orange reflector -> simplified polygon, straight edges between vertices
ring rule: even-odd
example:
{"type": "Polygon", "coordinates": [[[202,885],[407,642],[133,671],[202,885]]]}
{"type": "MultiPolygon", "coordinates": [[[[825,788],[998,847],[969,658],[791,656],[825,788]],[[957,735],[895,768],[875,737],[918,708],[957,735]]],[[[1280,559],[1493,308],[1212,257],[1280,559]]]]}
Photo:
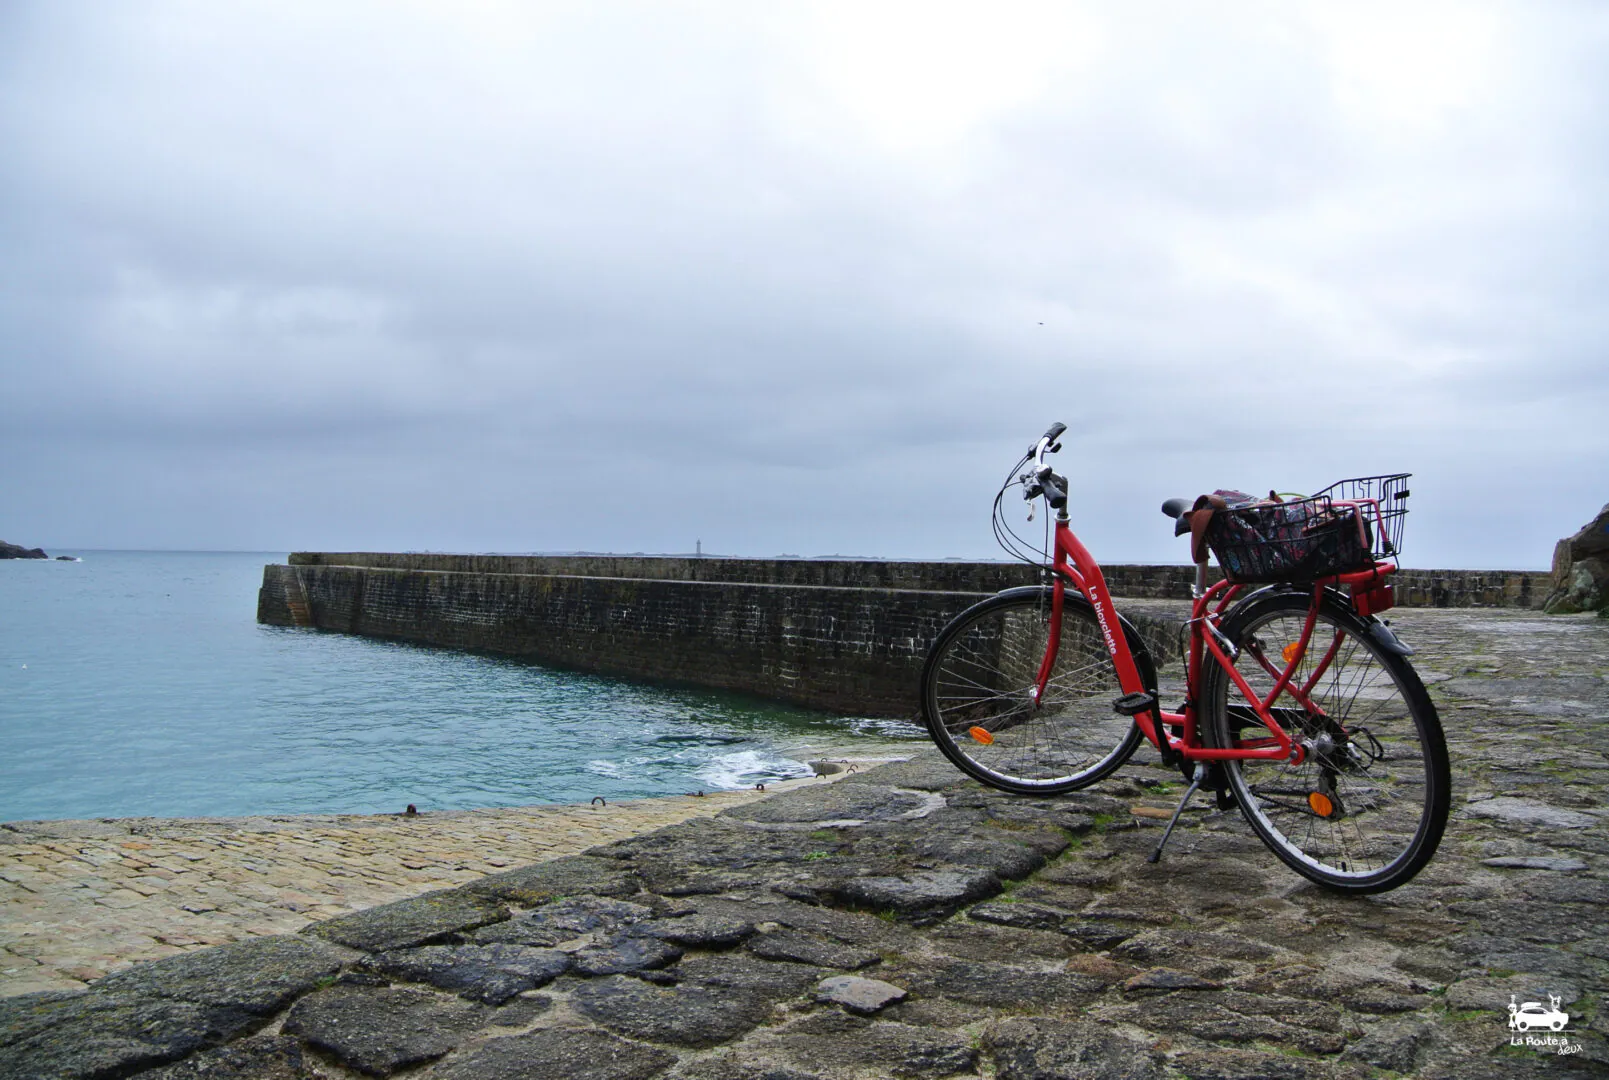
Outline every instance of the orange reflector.
{"type": "Polygon", "coordinates": [[[994,742],[994,738],[992,734],[984,728],[978,726],[974,726],[969,729],[968,734],[977,742],[983,745],[990,745],[994,742]]]}
{"type": "Polygon", "coordinates": [[[1314,813],[1321,817],[1327,818],[1331,816],[1334,810],[1332,800],[1324,794],[1319,792],[1311,792],[1308,797],[1308,801],[1314,813]]]}
{"type": "Polygon", "coordinates": [[[1284,647],[1282,651],[1282,657],[1287,664],[1292,663],[1298,653],[1300,642],[1295,642],[1284,647]]]}

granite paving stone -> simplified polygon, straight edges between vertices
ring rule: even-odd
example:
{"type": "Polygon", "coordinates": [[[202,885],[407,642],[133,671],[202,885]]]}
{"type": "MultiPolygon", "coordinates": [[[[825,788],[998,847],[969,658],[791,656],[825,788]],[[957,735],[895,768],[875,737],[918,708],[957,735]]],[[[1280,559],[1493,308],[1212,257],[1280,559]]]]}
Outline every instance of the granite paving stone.
{"type": "Polygon", "coordinates": [[[506,920],[510,911],[501,904],[471,893],[444,890],[308,925],[303,933],[356,949],[377,952],[425,944],[450,935],[466,934],[490,924],[506,920]]]}
{"type": "Polygon", "coordinates": [[[252,1037],[199,1053],[180,1062],[139,1073],[141,1080],[326,1080],[327,1074],[320,1070],[298,1040],[289,1036],[266,1035],[252,1037]]]}
{"type": "Polygon", "coordinates": [[[339,1063],[371,1076],[386,1077],[399,1069],[438,1059],[463,1042],[471,1033],[488,1025],[495,1014],[489,1007],[414,989],[335,986],[305,997],[289,1010],[281,1031],[300,1038],[309,1046],[332,1056],[339,1063]]]}
{"type": "Polygon", "coordinates": [[[451,990],[468,999],[498,1006],[522,992],[545,986],[571,967],[571,957],[562,951],[499,943],[484,945],[428,946],[390,951],[361,960],[359,967],[403,981],[426,983],[440,989],[451,990]]]}
{"type": "Polygon", "coordinates": [[[1431,1031],[1431,1025],[1425,1020],[1414,1018],[1390,1023],[1374,1025],[1361,1038],[1349,1045],[1341,1055],[1344,1060],[1360,1062],[1376,1068],[1389,1070],[1401,1074],[1411,1074],[1415,1071],[1420,1051],[1431,1031]]]}
{"type": "Polygon", "coordinates": [[[275,1013],[359,956],[351,950],[294,935],[282,935],[231,943],[212,949],[181,954],[139,965],[110,975],[94,984],[95,993],[171,998],[216,1008],[237,1009],[257,1016],[275,1013]]]}
{"type": "Polygon", "coordinates": [[[600,935],[611,935],[640,921],[652,918],[654,910],[652,906],[592,895],[564,897],[531,910],[516,913],[512,918],[477,930],[473,936],[479,942],[503,942],[537,946],[550,946],[600,935]]]}
{"type": "Polygon", "coordinates": [[[665,989],[623,976],[612,976],[580,985],[571,992],[571,1003],[580,1013],[621,1034],[648,1041],[694,1048],[715,1046],[750,1031],[771,1016],[772,999],[758,992],[735,994],[714,987],[685,982],[665,989]]]}
{"type": "Polygon", "coordinates": [[[931,928],[927,936],[928,948],[954,958],[976,961],[996,961],[1007,959],[1019,964],[1039,961],[1044,968],[1063,966],[1070,956],[1092,955],[1080,952],[1081,945],[1056,932],[1008,927],[967,920],[954,920],[931,928]]]}
{"type": "Polygon", "coordinates": [[[777,1063],[743,1051],[718,1051],[683,1062],[666,1074],[667,1080],[839,1080],[824,1073],[777,1063]]]}
{"type": "Polygon", "coordinates": [[[984,1008],[1063,1007],[1091,1003],[1106,987],[1102,980],[1063,968],[1048,970],[987,961],[961,961],[945,958],[908,972],[890,971],[886,978],[909,988],[913,995],[941,998],[984,1008]]]}
{"type": "Polygon", "coordinates": [[[816,980],[833,973],[797,963],[768,961],[739,951],[716,953],[700,952],[687,955],[677,968],[689,978],[711,985],[737,990],[755,990],[763,993],[785,996],[797,994],[816,980]]]}
{"type": "Polygon", "coordinates": [[[633,871],[616,860],[578,854],[487,876],[472,885],[469,891],[528,906],[559,897],[582,894],[604,897],[627,897],[639,892],[640,885],[633,871]]]}
{"type": "Polygon", "coordinates": [[[900,1023],[877,1022],[857,1016],[830,1012],[816,1015],[763,1032],[751,1041],[753,1050],[771,1060],[834,1077],[865,1075],[900,1078],[904,1080],[931,1080],[958,1075],[975,1075],[980,1058],[976,1040],[966,1034],[928,1029],[900,1023]]]}
{"type": "Polygon", "coordinates": [[[1288,1023],[1267,1014],[1268,1007],[1244,1012],[1230,1007],[1219,995],[1204,992],[1163,995],[1137,1004],[1103,1008],[1093,1013],[1098,1019],[1114,1024],[1130,1024],[1154,1031],[1179,1033],[1206,1040],[1236,1045],[1263,1042],[1287,1046],[1306,1053],[1333,1054],[1345,1049],[1346,1039],[1341,1033],[1313,1029],[1300,1023],[1288,1023]]]}
{"type": "Polygon", "coordinates": [[[1522,869],[1536,869],[1560,872],[1566,872],[1588,869],[1587,864],[1580,859],[1570,858],[1538,856],[1500,856],[1481,860],[1483,865],[1501,868],[1522,869]]]}
{"type": "Polygon", "coordinates": [[[916,925],[932,924],[952,914],[968,903],[998,894],[1003,886],[1000,880],[992,871],[958,867],[946,870],[915,869],[903,874],[854,877],[832,882],[816,890],[824,897],[839,904],[875,911],[888,911],[916,925]]]}
{"type": "Polygon", "coordinates": [[[97,1080],[101,1077],[125,1075],[143,1067],[161,1064],[253,1031],[262,1021],[241,1010],[206,1006],[187,1001],[113,993],[69,992],[25,995],[0,1000],[0,1080],[97,1080]]]}
{"type": "Polygon", "coordinates": [[[1175,1075],[1188,1077],[1192,1080],[1375,1080],[1381,1075],[1362,1064],[1302,1056],[1287,1049],[1283,1052],[1216,1045],[1181,1039],[1186,1045],[1170,1049],[1168,1064],[1176,1071],[1175,1075]]]}
{"type": "Polygon", "coordinates": [[[585,976],[601,976],[652,971],[668,967],[684,954],[680,947],[654,937],[639,936],[626,932],[617,934],[598,944],[577,950],[572,956],[572,967],[577,974],[585,976]]]}
{"type": "Polygon", "coordinates": [[[1223,984],[1186,972],[1160,967],[1151,969],[1134,976],[1123,983],[1124,994],[1131,996],[1144,996],[1181,990],[1223,990],[1223,984]]]}
{"type": "Polygon", "coordinates": [[[741,899],[728,897],[699,897],[696,902],[700,913],[743,919],[770,930],[780,927],[798,929],[848,944],[859,945],[874,950],[894,950],[916,948],[924,939],[922,935],[907,925],[867,913],[842,910],[799,902],[779,896],[761,897],[747,896],[741,899]]]}
{"type": "Polygon", "coordinates": [[[1031,902],[999,903],[984,902],[973,906],[968,913],[968,919],[1024,929],[1057,929],[1065,922],[1074,917],[1074,913],[1064,909],[1031,902]]]}
{"type": "Polygon", "coordinates": [[[489,1041],[470,1054],[433,1073],[443,1080],[647,1080],[660,1075],[677,1059],[673,1053],[594,1030],[551,1028],[489,1041]]]}
{"type": "Polygon", "coordinates": [[[1281,948],[1235,935],[1191,930],[1157,929],[1146,931],[1128,938],[1112,950],[1113,956],[1128,962],[1160,962],[1206,956],[1222,959],[1265,961],[1285,953],[1281,948]]]}
{"type": "Polygon", "coordinates": [[[788,961],[847,970],[856,970],[880,962],[880,954],[871,950],[819,937],[805,932],[786,930],[779,930],[774,932],[759,934],[749,939],[746,946],[749,951],[764,959],[788,961]]]}
{"type": "MultiPolygon", "coordinates": [[[[1502,796],[1469,804],[1463,812],[1468,816],[1493,819],[1502,822],[1541,829],[1584,829],[1602,825],[1604,820],[1597,815],[1550,805],[1541,801],[1507,796],[1502,796]]],[[[1539,781],[1546,782],[1549,778],[1540,776],[1539,781]]]]}
{"type": "Polygon", "coordinates": [[[998,1080],[1048,1080],[1077,1077],[1081,1080],[1161,1080],[1166,1075],[1161,1057],[1140,1041],[1124,1037],[1098,1025],[1080,1021],[1062,1021],[1046,1018],[1008,1019],[988,1027],[983,1038],[996,1066],[998,1080]]]}
{"type": "Polygon", "coordinates": [[[884,981],[853,976],[836,976],[821,980],[816,989],[816,999],[820,1002],[839,1005],[858,1016],[869,1016],[906,999],[908,992],[903,988],[884,981]]]}
{"type": "Polygon", "coordinates": [[[746,920],[694,913],[670,918],[652,920],[637,925],[636,932],[655,937],[680,946],[719,949],[738,945],[755,933],[755,926],[746,920]]]}

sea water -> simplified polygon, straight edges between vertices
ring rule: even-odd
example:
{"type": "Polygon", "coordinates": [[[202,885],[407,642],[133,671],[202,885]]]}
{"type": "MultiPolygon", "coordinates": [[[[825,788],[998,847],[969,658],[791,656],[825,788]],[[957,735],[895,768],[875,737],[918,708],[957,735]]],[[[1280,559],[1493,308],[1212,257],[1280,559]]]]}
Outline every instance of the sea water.
{"type": "Polygon", "coordinates": [[[0,819],[234,815],[307,812],[399,812],[410,803],[422,810],[613,800],[735,788],[810,774],[809,759],[830,756],[905,756],[922,733],[914,724],[844,718],[721,692],[634,683],[485,655],[256,624],[256,597],[264,563],[284,561],[279,553],[85,552],[80,562],[0,560],[0,819]]]}

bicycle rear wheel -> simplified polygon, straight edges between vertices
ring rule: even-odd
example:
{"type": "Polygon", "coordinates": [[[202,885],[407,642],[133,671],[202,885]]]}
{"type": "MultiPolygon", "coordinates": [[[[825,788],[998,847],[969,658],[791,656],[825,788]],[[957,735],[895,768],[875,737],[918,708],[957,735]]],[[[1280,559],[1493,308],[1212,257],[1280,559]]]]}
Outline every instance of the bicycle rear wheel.
{"type": "MultiPolygon", "coordinates": [[[[1113,702],[1124,694],[1092,607],[1073,591],[1065,595],[1057,661],[1037,706],[1030,695],[1048,644],[1053,589],[1046,587],[1009,590],[961,612],[941,633],[929,653],[922,679],[922,712],[931,737],[945,755],[967,774],[998,789],[1025,794],[1050,794],[1082,788],[1105,777],[1124,763],[1144,737],[1132,718],[1113,712],[1113,702]]],[[[1124,621],[1123,629],[1145,685],[1154,691],[1156,680],[1150,657],[1134,629],[1124,621]]]]}
{"type": "MultiPolygon", "coordinates": [[[[1444,830],[1450,803],[1450,765],[1437,713],[1412,665],[1371,633],[1371,625],[1336,598],[1327,596],[1320,608],[1311,639],[1288,689],[1271,706],[1278,723],[1308,751],[1301,765],[1282,760],[1223,761],[1229,784],[1252,828],[1283,862],[1309,879],[1337,891],[1362,895],[1392,889],[1410,880],[1434,854],[1444,830]]],[[[1306,593],[1275,591],[1253,596],[1228,614],[1221,629],[1239,648],[1235,667],[1262,700],[1267,698],[1301,635],[1312,598],[1306,593]]],[[[1209,659],[1203,666],[1204,733],[1212,746],[1229,747],[1269,735],[1221,666],[1209,659]]]]}

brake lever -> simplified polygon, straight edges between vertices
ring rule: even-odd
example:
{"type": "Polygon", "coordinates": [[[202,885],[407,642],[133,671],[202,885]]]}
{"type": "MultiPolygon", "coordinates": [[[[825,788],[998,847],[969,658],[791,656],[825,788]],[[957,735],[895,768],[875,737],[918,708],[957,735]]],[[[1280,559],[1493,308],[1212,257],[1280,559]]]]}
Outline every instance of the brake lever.
{"type": "Polygon", "coordinates": [[[1019,482],[1023,488],[1023,500],[1030,502],[1027,521],[1033,521],[1037,507],[1037,501],[1043,494],[1043,488],[1037,476],[1030,471],[1019,476],[1019,482]]]}

